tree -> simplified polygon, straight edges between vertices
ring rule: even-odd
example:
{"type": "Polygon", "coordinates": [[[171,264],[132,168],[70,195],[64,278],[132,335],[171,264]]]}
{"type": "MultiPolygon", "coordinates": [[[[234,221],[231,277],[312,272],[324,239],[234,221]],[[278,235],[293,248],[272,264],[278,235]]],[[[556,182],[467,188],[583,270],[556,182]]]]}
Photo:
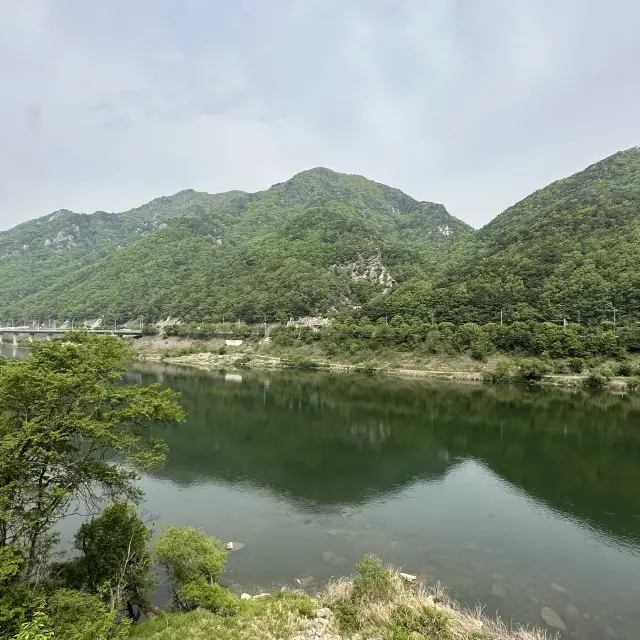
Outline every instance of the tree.
{"type": "Polygon", "coordinates": [[[6,363],[0,366],[0,557],[5,558],[0,594],[16,580],[36,585],[41,577],[43,555],[50,541],[52,527],[80,505],[95,511],[101,502],[122,499],[136,501],[141,494],[134,484],[138,471],[152,467],[163,459],[165,446],[162,441],[152,435],[152,427],[162,423],[174,423],[185,418],[176,400],[176,394],[153,385],[146,387],[122,385],[121,377],[131,352],[125,343],[113,337],[99,337],[72,331],[64,341],[35,343],[27,360],[6,363]]]}
{"type": "Polygon", "coordinates": [[[68,562],[55,565],[52,571],[66,587],[83,590],[101,596],[111,611],[120,609],[126,601],[129,611],[134,603],[146,610],[148,601],[148,593],[154,585],[151,572],[152,561],[148,546],[152,531],[141,519],[136,508],[130,504],[119,502],[108,506],[97,518],[83,524],[75,536],[75,546],[82,554],[68,562]]]}
{"type": "Polygon", "coordinates": [[[199,595],[202,600],[220,600],[219,589],[213,589],[217,579],[226,564],[226,554],[220,541],[206,535],[203,531],[190,527],[172,525],[166,528],[158,538],[155,544],[155,552],[158,562],[166,571],[172,584],[174,596],[177,603],[183,609],[190,608],[189,601],[194,601],[199,595]]]}

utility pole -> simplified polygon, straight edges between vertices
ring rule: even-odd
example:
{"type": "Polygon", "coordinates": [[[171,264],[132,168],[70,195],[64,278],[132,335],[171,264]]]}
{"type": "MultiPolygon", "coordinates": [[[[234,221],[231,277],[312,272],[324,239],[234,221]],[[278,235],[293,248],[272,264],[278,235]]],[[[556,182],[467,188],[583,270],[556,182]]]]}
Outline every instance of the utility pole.
{"type": "Polygon", "coordinates": [[[613,311],[613,319],[614,329],[614,333],[616,333],[616,312],[618,311],[614,306],[613,311]]]}
{"type": "Polygon", "coordinates": [[[500,313],[500,324],[502,327],[503,323],[503,310],[501,310],[500,313]]]}

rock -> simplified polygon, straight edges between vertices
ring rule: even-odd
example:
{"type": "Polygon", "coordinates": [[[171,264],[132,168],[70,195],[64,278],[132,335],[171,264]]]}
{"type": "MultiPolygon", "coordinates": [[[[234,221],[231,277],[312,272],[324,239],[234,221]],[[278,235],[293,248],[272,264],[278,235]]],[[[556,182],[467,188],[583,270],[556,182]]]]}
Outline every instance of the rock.
{"type": "Polygon", "coordinates": [[[322,554],[322,559],[324,563],[330,563],[336,558],[336,554],[330,551],[323,551],[322,554]]]}
{"type": "Polygon", "coordinates": [[[252,599],[252,597],[250,594],[246,593],[242,593],[240,597],[240,599],[245,600],[252,599]]]}
{"type": "Polygon", "coordinates": [[[335,529],[331,529],[326,531],[326,533],[331,536],[336,536],[341,535],[345,533],[343,530],[335,529]]]}
{"type": "Polygon", "coordinates": [[[296,578],[295,582],[296,582],[298,586],[305,588],[310,586],[314,583],[314,578],[311,576],[305,576],[307,577],[300,578],[296,578]]]}
{"type": "Polygon", "coordinates": [[[270,595],[269,593],[260,593],[254,596],[253,595],[253,599],[260,599],[266,597],[270,595]]]}
{"type": "Polygon", "coordinates": [[[498,597],[505,598],[507,597],[507,592],[504,586],[498,584],[494,584],[491,590],[491,594],[498,597]]]}
{"type": "Polygon", "coordinates": [[[548,625],[566,632],[567,628],[563,621],[560,617],[551,607],[546,606],[541,609],[541,616],[544,621],[548,625]]]}
{"type": "Polygon", "coordinates": [[[231,541],[226,543],[225,548],[228,551],[233,551],[234,547],[233,541],[232,543],[231,541]]]}
{"type": "Polygon", "coordinates": [[[336,557],[331,563],[332,566],[337,567],[343,566],[347,561],[347,559],[343,557],[336,557]]]}
{"type": "Polygon", "coordinates": [[[316,618],[321,618],[325,619],[330,617],[332,613],[330,609],[326,608],[321,608],[316,611],[316,618]]]}
{"type": "Polygon", "coordinates": [[[581,613],[580,612],[574,605],[570,604],[568,604],[566,608],[566,616],[574,618],[578,618],[582,617],[581,613]]]}
{"type": "Polygon", "coordinates": [[[551,582],[551,586],[554,591],[565,594],[569,594],[569,591],[561,585],[554,582],[551,582]]]}
{"type": "Polygon", "coordinates": [[[399,574],[402,578],[408,582],[412,583],[416,581],[417,577],[417,576],[411,574],[400,572],[399,574]]]}

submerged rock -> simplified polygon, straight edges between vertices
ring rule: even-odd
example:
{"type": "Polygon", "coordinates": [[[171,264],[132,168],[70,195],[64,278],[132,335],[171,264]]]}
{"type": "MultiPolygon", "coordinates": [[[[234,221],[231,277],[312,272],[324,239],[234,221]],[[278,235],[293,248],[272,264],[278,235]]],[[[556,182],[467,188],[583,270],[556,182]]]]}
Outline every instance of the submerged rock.
{"type": "Polygon", "coordinates": [[[551,582],[551,586],[554,591],[565,594],[569,594],[569,591],[565,588],[559,584],[554,582],[551,582]]]}
{"type": "Polygon", "coordinates": [[[324,563],[330,563],[336,558],[336,554],[330,551],[323,551],[322,554],[322,559],[324,563]]]}
{"type": "Polygon", "coordinates": [[[312,585],[315,579],[311,576],[305,576],[307,577],[300,578],[296,578],[295,582],[299,586],[303,587],[304,588],[308,587],[312,585]]]}
{"type": "Polygon", "coordinates": [[[491,589],[491,594],[498,597],[505,598],[507,597],[507,592],[505,587],[503,586],[498,584],[494,584],[491,589]]]}
{"type": "Polygon", "coordinates": [[[545,623],[549,624],[548,625],[563,631],[567,631],[567,627],[561,618],[551,607],[546,606],[541,609],[541,616],[545,623]]]}

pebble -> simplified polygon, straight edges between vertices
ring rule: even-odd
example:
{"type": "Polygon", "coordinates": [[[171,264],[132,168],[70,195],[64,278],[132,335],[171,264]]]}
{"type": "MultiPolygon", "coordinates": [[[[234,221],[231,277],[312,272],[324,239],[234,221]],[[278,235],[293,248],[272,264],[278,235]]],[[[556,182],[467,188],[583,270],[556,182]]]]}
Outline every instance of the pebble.
{"type": "Polygon", "coordinates": [[[541,609],[541,616],[545,623],[546,623],[550,626],[554,627],[566,632],[567,628],[563,621],[560,617],[551,607],[546,606],[541,609]]]}

